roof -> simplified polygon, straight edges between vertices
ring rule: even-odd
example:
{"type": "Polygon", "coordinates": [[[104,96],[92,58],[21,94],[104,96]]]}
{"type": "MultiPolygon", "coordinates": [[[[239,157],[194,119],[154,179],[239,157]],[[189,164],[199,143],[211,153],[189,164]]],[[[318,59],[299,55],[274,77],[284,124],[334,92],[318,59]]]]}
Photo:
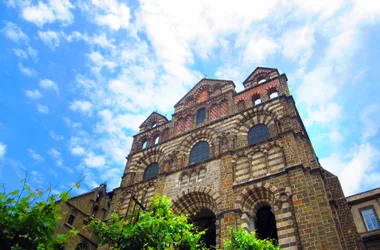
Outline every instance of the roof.
{"type": "Polygon", "coordinates": [[[276,71],[279,75],[279,72],[277,68],[260,67],[257,67],[244,81],[242,84],[245,85],[247,82],[251,77],[252,76],[259,70],[268,70],[268,74],[270,72],[276,71]]]}

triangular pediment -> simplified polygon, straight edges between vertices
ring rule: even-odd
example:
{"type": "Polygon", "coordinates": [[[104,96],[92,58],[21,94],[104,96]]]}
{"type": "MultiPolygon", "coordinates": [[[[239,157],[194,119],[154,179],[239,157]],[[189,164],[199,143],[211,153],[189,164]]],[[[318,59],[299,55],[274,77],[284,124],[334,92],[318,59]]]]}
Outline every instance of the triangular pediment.
{"type": "Polygon", "coordinates": [[[151,128],[155,126],[156,125],[160,125],[165,123],[169,121],[168,120],[165,116],[160,114],[156,112],[152,112],[146,120],[140,125],[140,129],[145,127],[146,128],[151,128]]]}
{"type": "Polygon", "coordinates": [[[247,78],[243,83],[243,85],[251,81],[256,81],[260,79],[269,75],[270,75],[274,74],[279,75],[279,71],[275,68],[259,67],[257,67],[247,78]]]}
{"type": "MultiPolygon", "coordinates": [[[[198,82],[186,95],[177,102],[174,107],[177,107],[181,105],[188,106],[189,103],[194,102],[199,102],[203,100],[202,97],[203,99],[203,94],[208,93],[205,95],[210,95],[216,91],[221,91],[222,87],[227,84],[231,84],[235,86],[233,82],[234,81],[229,80],[211,79],[204,78],[198,82]],[[201,98],[200,100],[198,99],[201,98]]],[[[205,99],[207,97],[205,96],[204,96],[205,99]]]]}

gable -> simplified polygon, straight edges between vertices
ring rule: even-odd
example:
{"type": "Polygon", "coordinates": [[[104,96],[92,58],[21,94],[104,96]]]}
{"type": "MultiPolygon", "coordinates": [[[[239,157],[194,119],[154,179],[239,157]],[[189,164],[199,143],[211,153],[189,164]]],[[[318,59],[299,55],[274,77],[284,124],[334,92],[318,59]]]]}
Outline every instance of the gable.
{"type": "Polygon", "coordinates": [[[245,85],[249,82],[254,81],[258,81],[267,77],[270,75],[279,75],[279,71],[275,68],[257,67],[247,78],[243,83],[243,85],[245,85]]]}
{"type": "Polygon", "coordinates": [[[164,116],[156,112],[152,112],[152,114],[141,124],[139,128],[141,129],[142,128],[148,129],[153,127],[156,123],[156,125],[160,125],[165,123],[168,122],[168,119],[164,116]]]}
{"type": "Polygon", "coordinates": [[[233,87],[235,87],[234,83],[232,81],[228,80],[208,79],[204,78],[198,82],[184,97],[180,99],[180,101],[176,104],[173,106],[176,108],[180,106],[186,107],[190,107],[194,104],[203,102],[208,100],[212,95],[216,95],[222,92],[223,87],[228,84],[232,84],[233,87]]]}

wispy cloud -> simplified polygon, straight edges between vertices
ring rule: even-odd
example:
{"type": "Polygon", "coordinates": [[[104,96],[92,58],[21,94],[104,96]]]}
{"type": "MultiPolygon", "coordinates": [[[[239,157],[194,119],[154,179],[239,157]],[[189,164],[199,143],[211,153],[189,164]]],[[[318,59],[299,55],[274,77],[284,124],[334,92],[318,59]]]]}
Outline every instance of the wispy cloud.
{"type": "Polygon", "coordinates": [[[31,68],[28,68],[22,65],[24,64],[20,63],[19,62],[18,67],[21,73],[27,76],[32,77],[36,75],[37,74],[35,70],[31,68]]]}
{"type": "Polygon", "coordinates": [[[60,35],[58,32],[52,31],[48,30],[50,31],[44,31],[46,32],[39,31],[38,34],[40,38],[43,42],[46,45],[51,49],[53,50],[59,46],[60,44],[60,35]]]}
{"type": "Polygon", "coordinates": [[[49,108],[47,106],[39,104],[37,104],[37,111],[40,113],[44,114],[48,114],[49,112],[49,108]]]}
{"type": "Polygon", "coordinates": [[[50,130],[49,133],[50,137],[57,141],[62,141],[64,140],[64,136],[58,134],[52,130],[50,130]]]}
{"type": "Polygon", "coordinates": [[[11,22],[5,22],[5,26],[2,30],[1,28],[1,32],[5,33],[6,36],[13,41],[20,44],[21,43],[28,43],[29,39],[29,37],[23,32],[19,26],[11,22]]]}
{"type": "Polygon", "coordinates": [[[48,90],[52,90],[56,92],[58,95],[59,91],[59,88],[57,83],[51,80],[47,79],[43,79],[41,80],[40,81],[39,86],[44,89],[48,90]]]}
{"type": "Polygon", "coordinates": [[[71,101],[69,108],[74,111],[79,111],[86,114],[91,114],[92,108],[93,108],[93,104],[91,102],[83,100],[76,100],[72,102],[71,101]]]}
{"type": "Polygon", "coordinates": [[[25,90],[24,92],[27,97],[31,99],[38,99],[42,97],[42,95],[37,89],[35,90],[25,90]]]}
{"type": "Polygon", "coordinates": [[[7,148],[5,144],[1,142],[0,143],[0,159],[3,158],[6,153],[6,148],[7,148]]]}
{"type": "Polygon", "coordinates": [[[32,149],[28,149],[28,152],[31,158],[35,160],[35,161],[40,163],[46,160],[41,156],[41,155],[37,153],[33,150],[32,149]]]}

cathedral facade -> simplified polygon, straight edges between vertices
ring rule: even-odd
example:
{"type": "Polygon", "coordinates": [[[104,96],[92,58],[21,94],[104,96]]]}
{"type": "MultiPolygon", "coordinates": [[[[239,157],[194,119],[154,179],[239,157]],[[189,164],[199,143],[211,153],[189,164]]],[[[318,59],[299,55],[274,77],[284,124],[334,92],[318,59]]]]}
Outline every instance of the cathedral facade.
{"type": "Polygon", "coordinates": [[[141,124],[139,133],[134,136],[133,144],[127,161],[120,188],[114,190],[110,210],[116,210],[123,214],[133,213],[135,209],[149,206],[149,201],[155,193],[168,196],[172,201],[172,210],[178,214],[187,214],[197,226],[208,231],[203,239],[207,246],[223,247],[223,242],[230,237],[230,230],[242,227],[250,231],[256,231],[258,238],[271,238],[277,242],[281,249],[362,249],[362,242],[356,230],[350,210],[337,177],[322,168],[318,160],[289,90],[286,75],[273,68],[257,67],[243,83],[244,91],[236,92],[234,83],[228,80],[208,79],[204,78],[197,84],[174,106],[175,110],[171,120],[160,114],[154,112],[141,124]]]}

